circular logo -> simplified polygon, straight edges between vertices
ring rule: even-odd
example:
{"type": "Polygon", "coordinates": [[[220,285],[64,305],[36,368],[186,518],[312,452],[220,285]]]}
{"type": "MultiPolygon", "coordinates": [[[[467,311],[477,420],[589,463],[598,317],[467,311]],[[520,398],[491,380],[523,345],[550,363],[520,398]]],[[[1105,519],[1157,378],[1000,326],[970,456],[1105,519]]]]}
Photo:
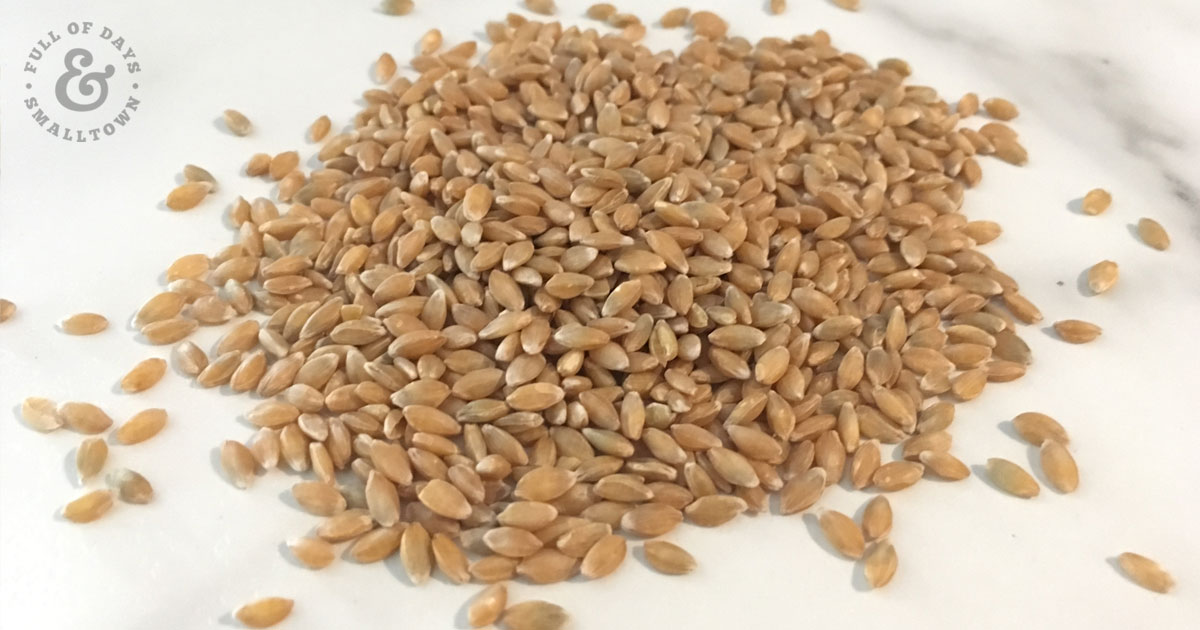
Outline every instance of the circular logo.
{"type": "Polygon", "coordinates": [[[134,48],[112,27],[86,21],[72,21],[59,28],[49,30],[30,48],[21,72],[25,89],[23,103],[31,120],[49,135],[67,142],[95,142],[114,135],[129,125],[141,106],[138,78],[142,68],[134,48]]]}

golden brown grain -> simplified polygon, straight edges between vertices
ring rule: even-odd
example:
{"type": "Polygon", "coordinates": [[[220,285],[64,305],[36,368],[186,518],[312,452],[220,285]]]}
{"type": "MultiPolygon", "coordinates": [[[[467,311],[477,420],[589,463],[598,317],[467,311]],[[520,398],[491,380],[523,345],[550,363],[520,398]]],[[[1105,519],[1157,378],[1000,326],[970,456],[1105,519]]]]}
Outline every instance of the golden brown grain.
{"type": "Polygon", "coordinates": [[[58,416],[69,429],[86,434],[97,434],[106,431],[113,423],[112,419],[101,409],[94,404],[79,402],[66,402],[60,404],[57,410],[58,416]]]}
{"type": "Polygon", "coordinates": [[[856,559],[862,556],[865,546],[862,530],[849,516],[833,510],[824,510],[819,517],[819,522],[821,530],[828,541],[838,552],[849,558],[856,559]]]}
{"type": "Polygon", "coordinates": [[[467,518],[471,512],[471,507],[462,493],[453,485],[440,479],[432,479],[425,486],[418,495],[419,500],[434,513],[452,519],[459,520],[467,518]]]}
{"type": "Polygon", "coordinates": [[[493,624],[499,619],[507,604],[507,586],[502,583],[490,585],[481,591],[472,601],[467,610],[468,622],[472,628],[479,628],[493,624]]]}
{"type": "Polygon", "coordinates": [[[696,35],[715,41],[723,38],[728,30],[728,24],[721,17],[710,11],[698,11],[692,13],[689,20],[696,35]]]}
{"type": "Polygon", "coordinates": [[[596,579],[611,574],[621,565],[625,558],[627,549],[625,538],[614,533],[603,537],[595,543],[583,558],[580,567],[580,573],[589,578],[596,579]]]}
{"type": "Polygon", "coordinates": [[[1022,439],[1035,446],[1040,446],[1048,439],[1052,439],[1060,444],[1067,445],[1071,442],[1065,429],[1054,418],[1039,412],[1024,412],[1015,417],[1012,421],[1013,427],[1022,439]]]}
{"type": "MultiPolygon", "coordinates": [[[[660,26],[664,28],[675,28],[683,26],[687,21],[690,14],[690,9],[683,7],[667,10],[660,19],[660,26]]],[[[601,20],[606,18],[597,18],[601,20]]]]}
{"type": "Polygon", "coordinates": [[[1079,472],[1075,460],[1065,446],[1051,438],[1042,443],[1040,451],[1041,466],[1046,477],[1054,488],[1063,493],[1073,492],[1078,488],[1079,480],[1079,472]]]}
{"type": "Polygon", "coordinates": [[[398,16],[408,15],[413,10],[415,5],[413,0],[382,0],[381,7],[382,12],[389,15],[398,16]]]}
{"type": "Polygon", "coordinates": [[[1100,294],[1108,291],[1117,283],[1119,275],[1119,269],[1117,263],[1110,260],[1098,262],[1087,270],[1087,282],[1089,287],[1094,294],[1100,294]]]}
{"type": "Polygon", "coordinates": [[[186,181],[191,182],[204,182],[210,185],[210,190],[215,190],[217,186],[215,178],[210,172],[203,168],[192,164],[186,164],[183,169],[183,174],[186,181]]]}
{"type": "Polygon", "coordinates": [[[24,422],[33,429],[44,432],[53,431],[63,426],[63,421],[57,410],[57,404],[50,399],[39,397],[28,397],[22,402],[21,411],[21,416],[24,422]]]}
{"type": "Polygon", "coordinates": [[[866,555],[863,566],[865,577],[871,588],[879,588],[888,584],[893,577],[898,565],[898,557],[892,544],[887,540],[881,540],[873,545],[866,555]]]}
{"type": "Polygon", "coordinates": [[[327,519],[316,528],[316,534],[322,539],[332,543],[344,542],[359,537],[372,529],[373,523],[371,516],[363,509],[349,509],[327,519]]]}
{"type": "Polygon", "coordinates": [[[394,76],[397,69],[397,65],[395,60],[391,54],[385,52],[380,55],[375,64],[374,70],[375,72],[375,81],[378,83],[388,83],[394,76]]]}
{"type": "Polygon", "coordinates": [[[1019,112],[1015,104],[1003,98],[994,97],[983,101],[983,106],[989,116],[998,120],[1006,121],[1011,120],[1017,117],[1019,112]]]}
{"type": "Polygon", "coordinates": [[[104,316],[94,313],[79,313],[70,316],[64,319],[60,323],[60,328],[64,333],[72,335],[91,335],[96,334],[104,330],[108,327],[108,321],[104,316]]]}
{"type": "Polygon", "coordinates": [[[252,131],[252,125],[248,118],[236,110],[230,109],[226,109],[223,113],[223,117],[225,124],[229,131],[238,136],[246,136],[252,131]]]}
{"type": "Polygon", "coordinates": [[[138,412],[118,428],[115,433],[116,438],[120,443],[128,445],[143,442],[158,434],[165,426],[167,422],[167,412],[160,408],[151,408],[138,412]]]}
{"type": "Polygon", "coordinates": [[[918,456],[920,462],[925,466],[927,470],[944,479],[952,481],[962,480],[971,475],[969,469],[961,460],[947,452],[923,451],[918,456]]]}
{"type": "Polygon", "coordinates": [[[670,575],[683,575],[689,573],[695,569],[697,565],[695,558],[683,548],[670,542],[658,540],[644,542],[643,549],[645,560],[655,569],[662,573],[670,575]]]}
{"type": "Polygon", "coordinates": [[[571,471],[549,466],[543,466],[532,470],[525,474],[518,482],[513,492],[516,497],[532,501],[552,501],[567,492],[576,482],[576,476],[571,471]]]}
{"type": "Polygon", "coordinates": [[[586,15],[590,18],[597,20],[604,21],[613,15],[616,11],[616,7],[609,3],[595,3],[597,4],[590,5],[586,11],[586,15]]]}
{"type": "Polygon", "coordinates": [[[330,543],[318,538],[305,537],[288,540],[287,545],[293,556],[306,567],[313,569],[321,569],[330,565],[335,560],[335,549],[330,543]]]}
{"type": "Polygon", "coordinates": [[[1081,209],[1085,214],[1092,215],[1097,215],[1103,213],[1110,207],[1112,200],[1111,194],[1106,190],[1100,188],[1096,188],[1088,192],[1083,198],[1081,204],[1081,209]]]}
{"type": "Polygon", "coordinates": [[[1102,331],[1100,327],[1092,323],[1080,320],[1071,319],[1057,321],[1053,326],[1056,332],[1063,341],[1075,344],[1081,344],[1090,342],[1099,337],[1102,331]]]}
{"type": "Polygon", "coordinates": [[[16,311],[16,307],[13,302],[7,299],[0,298],[0,324],[10,319],[16,311]]]}
{"type": "Polygon", "coordinates": [[[155,385],[165,374],[167,366],[165,360],[158,358],[149,358],[138,363],[121,379],[120,386],[124,392],[133,393],[144,391],[155,385]]]}
{"type": "Polygon", "coordinates": [[[153,499],[153,488],[147,479],[143,475],[128,469],[122,468],[109,472],[105,480],[109,488],[114,491],[119,499],[127,503],[136,504],[147,504],[153,499]]]}
{"type": "Polygon", "coordinates": [[[346,510],[347,503],[345,498],[337,488],[327,483],[318,481],[299,482],[292,486],[291,492],[292,496],[298,505],[309,513],[319,516],[333,516],[346,510]]]}
{"type": "Polygon", "coordinates": [[[473,562],[469,567],[469,571],[474,579],[487,583],[495,583],[510,579],[515,576],[516,567],[519,560],[499,555],[490,555],[473,562]]]}
{"type": "Polygon", "coordinates": [[[824,468],[813,468],[786,482],[780,492],[780,513],[785,515],[800,512],[814,505],[823,492],[826,485],[827,476],[824,468]]]}
{"type": "Polygon", "coordinates": [[[80,482],[86,481],[100,472],[106,462],[109,450],[107,444],[102,437],[85,438],[76,449],[75,465],[80,482]]]}
{"type": "Polygon", "coordinates": [[[1142,241],[1154,249],[1162,251],[1168,249],[1170,242],[1169,234],[1161,224],[1153,219],[1147,218],[1142,218],[1138,220],[1137,229],[1138,233],[1142,241]]]}
{"type": "MultiPolygon", "coordinates": [[[[264,153],[256,153],[249,158],[244,172],[251,177],[256,177],[264,175],[268,172],[271,156],[264,153]]],[[[248,206],[246,211],[249,212],[248,206]]]]}
{"type": "Polygon", "coordinates": [[[919,481],[923,473],[924,468],[922,464],[909,461],[894,461],[882,465],[872,474],[872,481],[875,487],[886,492],[897,491],[908,487],[919,481]]]}
{"type": "Polygon", "coordinates": [[[220,462],[227,479],[236,487],[243,489],[247,488],[254,482],[256,462],[252,452],[244,445],[235,441],[224,441],[220,449],[220,462]]]}
{"type": "Polygon", "coordinates": [[[880,495],[867,502],[862,518],[862,530],[864,537],[868,540],[878,540],[888,535],[891,531],[893,515],[891,506],[886,496],[880,495]]]}
{"type": "Polygon", "coordinates": [[[356,562],[363,564],[381,561],[397,551],[399,547],[403,530],[396,527],[380,527],[364,534],[355,540],[348,549],[349,556],[356,562]]]}
{"type": "Polygon", "coordinates": [[[419,50],[422,55],[428,55],[434,53],[441,47],[443,40],[443,35],[439,29],[434,28],[426,32],[419,41],[419,50]]]}
{"type": "Polygon", "coordinates": [[[293,600],[281,597],[265,597],[246,604],[238,608],[234,613],[234,617],[245,626],[252,628],[265,628],[273,626],[281,622],[289,616],[294,606],[293,600]]]}
{"type": "Polygon", "coordinates": [[[113,493],[109,490],[94,490],[68,503],[62,510],[63,517],[72,522],[79,523],[88,523],[97,520],[111,509],[113,502],[113,493]]]}
{"type": "Polygon", "coordinates": [[[988,458],[986,467],[991,481],[1000,489],[1015,496],[1028,499],[1036,496],[1040,493],[1040,488],[1035,479],[1026,471],[1018,465],[1008,460],[1000,458],[988,458]]]}
{"type": "Polygon", "coordinates": [[[166,197],[165,204],[169,209],[177,211],[189,210],[200,204],[212,189],[212,183],[202,182],[187,182],[171,190],[166,197]]]}
{"type": "Polygon", "coordinates": [[[565,610],[559,606],[548,602],[537,600],[532,600],[511,605],[503,613],[502,624],[511,630],[560,630],[569,622],[569,617],[565,610]]]}
{"type": "Polygon", "coordinates": [[[411,581],[416,585],[424,584],[430,577],[433,565],[430,536],[426,529],[419,523],[413,523],[406,528],[403,534],[400,547],[400,559],[406,573],[411,581]]]}
{"type": "Polygon", "coordinates": [[[1161,593],[1166,593],[1172,589],[1175,583],[1173,577],[1156,562],[1142,555],[1131,552],[1124,552],[1117,557],[1118,563],[1124,573],[1130,580],[1146,589],[1161,593]]]}
{"type": "Polygon", "coordinates": [[[646,503],[633,508],[623,514],[620,519],[620,525],[623,530],[635,535],[645,537],[654,537],[668,533],[681,523],[683,516],[681,511],[668,505],[657,503],[646,503]]]}
{"type": "Polygon", "coordinates": [[[684,513],[691,522],[704,527],[715,527],[727,523],[748,508],[746,501],[739,497],[728,495],[708,495],[710,496],[699,497],[685,508],[684,513]]]}
{"type": "Polygon", "coordinates": [[[564,581],[570,578],[578,570],[578,563],[576,559],[566,555],[556,549],[546,548],[540,550],[529,556],[521,559],[517,566],[516,573],[534,584],[550,584],[564,581]]]}
{"type": "Polygon", "coordinates": [[[556,10],[554,0],[525,0],[525,6],[531,11],[544,15],[553,15],[556,10]]]}
{"type": "Polygon", "coordinates": [[[881,464],[879,440],[871,439],[859,445],[850,463],[850,479],[855,489],[861,489],[870,485],[874,474],[881,464]]]}
{"type": "Polygon", "coordinates": [[[200,279],[209,271],[211,264],[209,257],[203,254],[189,254],[176,259],[168,268],[165,275],[168,282],[172,282],[181,278],[194,279],[200,279]]]}
{"type": "Polygon", "coordinates": [[[978,112],[979,104],[979,100],[978,95],[972,92],[968,92],[961,97],[957,104],[956,109],[957,113],[962,117],[966,117],[974,115],[978,112]]]}
{"type": "Polygon", "coordinates": [[[199,325],[195,320],[179,317],[173,317],[155,321],[147,324],[141,328],[141,333],[148,342],[155,345],[169,344],[184,339],[197,329],[199,325]]]}
{"type": "Polygon", "coordinates": [[[187,302],[186,297],[180,293],[172,292],[164,292],[158,294],[147,301],[140,309],[135,317],[135,322],[142,326],[154,322],[175,317],[180,313],[187,302]]]}
{"type": "Polygon", "coordinates": [[[432,537],[431,546],[432,553],[437,567],[450,581],[456,584],[463,584],[469,582],[471,578],[469,570],[469,561],[465,553],[449,535],[439,532],[432,537]]]}
{"type": "Polygon", "coordinates": [[[308,134],[311,142],[319,142],[325,138],[329,132],[331,127],[331,121],[328,116],[322,115],[313,121],[310,125],[308,134]]]}

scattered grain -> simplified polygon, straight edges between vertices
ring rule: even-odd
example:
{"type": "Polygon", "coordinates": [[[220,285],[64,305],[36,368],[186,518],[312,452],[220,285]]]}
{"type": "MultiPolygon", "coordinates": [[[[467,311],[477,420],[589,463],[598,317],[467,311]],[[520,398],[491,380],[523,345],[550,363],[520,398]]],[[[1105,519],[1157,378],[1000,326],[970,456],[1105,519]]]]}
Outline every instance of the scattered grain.
{"type": "Polygon", "coordinates": [[[223,114],[225,124],[229,131],[238,136],[246,136],[252,131],[252,125],[248,118],[236,110],[230,109],[226,109],[223,114]]]}
{"type": "Polygon", "coordinates": [[[1071,319],[1069,320],[1060,320],[1053,325],[1054,329],[1062,340],[1069,343],[1078,344],[1088,343],[1099,337],[1102,331],[1100,327],[1092,323],[1080,320],[1071,319]]]}
{"type": "Polygon", "coordinates": [[[873,545],[866,555],[863,566],[866,579],[871,588],[879,588],[888,584],[893,577],[898,565],[898,559],[893,545],[888,540],[881,540],[873,545]]]}
{"type": "Polygon", "coordinates": [[[335,549],[330,543],[319,538],[304,537],[287,540],[287,545],[293,556],[301,563],[310,569],[321,569],[330,565],[335,559],[335,549]]]}
{"type": "Polygon", "coordinates": [[[1103,213],[1110,207],[1112,200],[1111,194],[1106,190],[1100,188],[1096,188],[1088,192],[1083,198],[1081,204],[1081,209],[1085,214],[1092,215],[1097,215],[1103,213]]]}
{"type": "Polygon", "coordinates": [[[86,481],[100,472],[105,464],[107,459],[109,448],[102,437],[85,438],[76,449],[75,465],[80,482],[86,481]]]}
{"type": "Polygon", "coordinates": [[[33,429],[43,432],[53,431],[63,426],[63,421],[57,410],[57,405],[54,401],[40,397],[28,397],[22,402],[21,415],[24,422],[33,429]]]}
{"type": "Polygon", "coordinates": [[[856,559],[861,557],[864,551],[865,543],[862,530],[849,516],[833,510],[824,510],[819,517],[819,524],[827,540],[837,551],[849,558],[856,559]]]}
{"type": "Polygon", "coordinates": [[[1003,98],[990,98],[982,102],[983,106],[989,116],[998,120],[1005,121],[1011,120],[1017,117],[1019,112],[1015,104],[1003,98]]]}
{"type": "Polygon", "coordinates": [[[1040,488],[1035,479],[1026,471],[1018,465],[1008,460],[1000,458],[988,458],[987,463],[987,471],[992,482],[1000,489],[1015,496],[1027,499],[1039,495],[1040,488]]]}
{"type": "Polygon", "coordinates": [[[279,597],[266,597],[241,606],[234,613],[234,617],[247,627],[256,628],[265,628],[273,626],[284,620],[292,611],[294,603],[291,599],[279,597]]]}
{"type": "Polygon", "coordinates": [[[1110,260],[1106,260],[1098,263],[1089,268],[1087,272],[1087,282],[1089,287],[1094,294],[1099,294],[1109,291],[1118,281],[1119,272],[1117,263],[1110,260]]]}
{"type": "Polygon", "coordinates": [[[167,420],[167,412],[160,408],[151,408],[138,412],[117,429],[115,435],[117,440],[123,444],[130,445],[145,441],[156,435],[165,427],[167,420]]]}
{"type": "Polygon", "coordinates": [[[1160,593],[1166,593],[1174,587],[1174,578],[1156,562],[1142,555],[1131,552],[1124,552],[1117,557],[1118,563],[1125,575],[1139,586],[1160,593]]]}
{"type": "Polygon", "coordinates": [[[695,569],[697,564],[695,558],[683,548],[670,542],[658,540],[644,542],[643,549],[645,560],[655,569],[662,573],[670,575],[683,575],[691,572],[695,569]]]}
{"type": "Polygon", "coordinates": [[[59,405],[57,412],[58,416],[69,429],[86,434],[97,434],[105,431],[112,426],[113,421],[106,413],[94,404],[79,402],[66,402],[59,405]]]}
{"type": "Polygon", "coordinates": [[[1137,227],[1139,236],[1146,244],[1155,249],[1162,251],[1168,249],[1170,243],[1170,239],[1169,235],[1163,226],[1158,222],[1149,218],[1140,218],[1137,227]]]}
{"type": "Polygon", "coordinates": [[[389,15],[398,16],[408,15],[413,10],[415,5],[413,0],[383,0],[381,6],[382,12],[389,15]]]}
{"type": "Polygon", "coordinates": [[[1054,488],[1063,493],[1073,492],[1078,488],[1079,478],[1078,468],[1074,459],[1065,446],[1052,439],[1048,439],[1042,442],[1040,452],[1041,466],[1046,477],[1054,488]]]}
{"type": "Polygon", "coordinates": [[[1013,427],[1022,439],[1035,446],[1041,446],[1047,439],[1051,439],[1066,446],[1070,441],[1066,431],[1056,420],[1045,414],[1038,412],[1024,412],[1015,417],[1012,421],[1013,427]]]}
{"type": "Polygon", "coordinates": [[[878,540],[888,535],[891,531],[893,516],[892,509],[886,496],[880,495],[870,500],[865,507],[862,519],[862,531],[866,540],[878,540]]]}
{"type": "Polygon", "coordinates": [[[149,358],[138,363],[123,377],[120,383],[122,390],[128,393],[135,393],[144,391],[155,385],[165,374],[167,366],[166,361],[160,358],[149,358]]]}
{"type": "Polygon", "coordinates": [[[62,511],[63,518],[76,523],[88,523],[96,520],[103,516],[113,505],[113,493],[108,490],[94,490],[82,496],[67,504],[62,511]]]}
{"type": "Polygon", "coordinates": [[[106,483],[110,489],[116,492],[118,498],[126,503],[137,504],[147,504],[153,499],[153,488],[147,479],[137,472],[124,468],[120,468],[109,472],[106,478],[106,483]]]}
{"type": "Polygon", "coordinates": [[[559,630],[567,624],[569,617],[565,610],[559,606],[548,602],[537,600],[532,600],[511,605],[504,611],[502,623],[511,630],[559,630]]]}
{"type": "Polygon", "coordinates": [[[108,327],[108,321],[104,316],[94,313],[79,313],[68,317],[60,322],[60,328],[64,333],[72,335],[91,335],[96,334],[104,330],[108,327]]]}

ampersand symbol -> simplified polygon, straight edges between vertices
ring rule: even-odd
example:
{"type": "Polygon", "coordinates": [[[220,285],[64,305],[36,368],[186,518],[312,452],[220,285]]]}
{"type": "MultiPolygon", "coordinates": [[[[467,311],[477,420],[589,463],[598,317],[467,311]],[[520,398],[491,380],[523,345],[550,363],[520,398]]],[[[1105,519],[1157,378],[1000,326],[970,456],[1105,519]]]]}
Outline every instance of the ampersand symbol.
{"type": "Polygon", "coordinates": [[[108,80],[115,72],[114,66],[106,65],[104,71],[84,74],[82,69],[90,67],[93,61],[93,55],[86,49],[76,48],[67,52],[64,58],[64,64],[67,71],[58,78],[55,89],[57,100],[68,109],[79,112],[91,111],[101,106],[108,97],[108,80]],[[99,95],[88,101],[79,102],[71,97],[70,89],[78,77],[77,92],[84,97],[91,97],[98,87],[99,95]]]}

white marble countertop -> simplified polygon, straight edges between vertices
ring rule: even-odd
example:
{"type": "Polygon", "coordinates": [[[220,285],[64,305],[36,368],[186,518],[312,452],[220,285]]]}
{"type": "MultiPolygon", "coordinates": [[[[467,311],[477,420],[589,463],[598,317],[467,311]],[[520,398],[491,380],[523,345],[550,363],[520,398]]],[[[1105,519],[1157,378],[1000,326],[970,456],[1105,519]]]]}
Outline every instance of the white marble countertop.
{"type": "MultiPolygon", "coordinates": [[[[990,389],[978,402],[961,406],[954,430],[956,454],[972,465],[996,455],[1027,464],[1033,452],[998,427],[1017,413],[1037,409],[1058,417],[1070,430],[1084,479],[1078,493],[1064,496],[1050,491],[1027,503],[998,493],[977,477],[958,484],[924,483],[892,497],[900,571],[887,589],[864,593],[859,570],[815,541],[811,519],[762,515],[708,531],[686,525],[670,536],[696,554],[701,568],[686,578],[664,578],[633,559],[608,579],[543,587],[515,584],[510,597],[555,600],[573,613],[575,629],[730,628],[1188,628],[1200,625],[1200,493],[1194,480],[1200,419],[1200,86],[1193,77],[1200,54],[1200,5],[1189,0],[949,2],[934,0],[864,0],[860,13],[844,12],[821,0],[790,0],[787,14],[769,17],[758,1],[688,0],[690,6],[717,8],[747,38],[827,30],[838,47],[874,60],[898,56],[913,64],[912,82],[934,86],[951,102],[967,91],[1010,98],[1023,112],[1014,123],[1031,157],[1023,169],[988,160],[982,185],[966,194],[965,214],[1002,223],[1006,233],[984,248],[1052,320],[1077,317],[1100,323],[1106,335],[1089,346],[1067,346],[1037,326],[1023,332],[1037,358],[1026,379],[990,389]],[[1138,589],[1113,570],[1110,558],[1127,549],[1160,559],[1176,576],[1177,590],[1166,597],[1138,589]],[[1123,280],[1110,294],[1088,298],[1078,288],[1081,272],[1106,257],[1120,262],[1123,280]],[[1144,215],[1165,224],[1175,242],[1167,253],[1150,250],[1130,229],[1144,215]],[[1094,186],[1112,191],[1114,206],[1098,218],[1079,214],[1076,200],[1094,186]]],[[[368,66],[384,49],[405,60],[423,31],[437,25],[451,43],[482,35],[482,26],[518,3],[417,0],[418,12],[403,19],[380,15],[369,0],[216,0],[175,6],[147,0],[41,3],[0,2],[0,294],[20,304],[19,316],[0,327],[0,461],[0,628],[151,630],[230,627],[228,611],[257,595],[282,594],[297,599],[296,613],[280,628],[462,628],[462,605],[479,590],[439,581],[413,589],[396,562],[363,567],[341,560],[319,574],[294,567],[279,544],[310,529],[313,520],[279,500],[293,478],[273,472],[248,492],[236,492],[213,470],[213,446],[249,435],[236,419],[248,402],[188,386],[176,375],[136,400],[112,393],[124,366],[168,350],[140,345],[122,324],[95,338],[68,338],[52,329],[59,317],[81,310],[99,311],[120,322],[158,288],[158,272],[181,253],[214,251],[231,241],[220,215],[234,195],[262,195],[268,187],[238,175],[251,152],[306,148],[301,133],[319,113],[343,122],[356,111],[355,96],[369,86],[368,66]],[[20,64],[39,37],[74,20],[93,20],[119,30],[143,62],[142,106],[128,128],[99,143],[69,143],[49,137],[29,119],[20,64]],[[171,426],[145,448],[123,448],[113,457],[153,478],[159,494],[147,509],[122,505],[93,526],[72,526],[53,515],[80,490],[69,477],[76,434],[36,435],[14,418],[20,400],[29,395],[104,401],[118,418],[149,405],[171,409],[171,426]],[[223,183],[217,200],[187,214],[158,209],[182,165],[203,164],[223,183]],[[234,106],[259,121],[255,137],[241,140],[214,130],[214,118],[234,106]]],[[[615,3],[653,21],[677,0],[615,3]]],[[[836,490],[823,503],[856,514],[867,497],[836,490]]],[[[681,47],[685,33],[651,29],[649,45],[681,47]]],[[[559,0],[561,20],[582,24],[585,2],[559,0]]]]}

